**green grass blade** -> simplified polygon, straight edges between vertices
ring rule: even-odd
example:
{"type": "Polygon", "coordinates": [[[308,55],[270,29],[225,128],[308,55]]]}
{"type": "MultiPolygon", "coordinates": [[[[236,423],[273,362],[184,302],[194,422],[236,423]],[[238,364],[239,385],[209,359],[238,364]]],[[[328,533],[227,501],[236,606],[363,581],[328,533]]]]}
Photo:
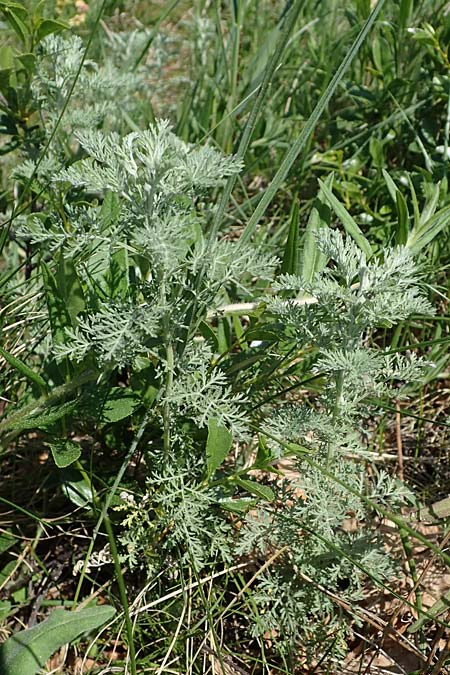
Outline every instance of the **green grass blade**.
{"type": "Polygon", "coordinates": [[[450,206],[446,206],[432,216],[428,221],[424,223],[418,228],[414,228],[411,232],[405,245],[411,250],[411,252],[415,255],[433,241],[437,235],[449,225],[450,221],[450,206]]]}
{"type": "Polygon", "coordinates": [[[334,195],[325,183],[319,180],[320,187],[331,207],[343,225],[346,231],[365,254],[368,259],[372,256],[372,249],[370,244],[352,217],[345,208],[334,195]]]}
{"type": "Polygon", "coordinates": [[[279,188],[287,176],[293,164],[309,140],[319,119],[335,92],[345,73],[355,57],[377,18],[386,0],[379,0],[332,79],[330,83],[319,100],[297,139],[286,154],[277,172],[247,224],[240,240],[243,244],[250,239],[257,225],[272,201],[279,188]]]}
{"type": "Polygon", "coordinates": [[[175,7],[179,4],[180,0],[172,0],[164,10],[158,18],[148,39],[147,42],[134,63],[133,70],[136,70],[153,42],[158,32],[162,22],[168,17],[175,7]]]}
{"type": "MultiPolygon", "coordinates": [[[[318,248],[315,235],[322,227],[329,227],[330,221],[330,208],[323,203],[324,194],[322,189],[320,189],[317,197],[314,201],[308,221],[305,232],[303,247],[301,255],[300,268],[300,273],[303,279],[310,282],[316,273],[324,268],[326,264],[326,257],[318,248]]],[[[330,189],[333,181],[333,173],[324,182],[330,189]]]]}
{"type": "Polygon", "coordinates": [[[0,354],[11,366],[17,370],[28,379],[36,384],[40,387],[43,392],[47,392],[47,385],[45,381],[39,374],[35,372],[30,368],[22,361],[16,357],[6,350],[0,347],[0,354]]]}
{"type": "MultiPolygon", "coordinates": [[[[243,159],[249,146],[257,121],[260,112],[267,95],[272,78],[278,66],[300,12],[304,4],[304,0],[298,0],[284,16],[281,24],[279,37],[274,52],[265,69],[261,84],[243,131],[236,154],[237,158],[243,159]]],[[[208,241],[209,247],[216,238],[223,219],[224,214],[237,178],[236,176],[231,176],[227,181],[218,206],[212,228],[211,229],[208,241]]]]}
{"type": "Polygon", "coordinates": [[[292,274],[297,275],[299,270],[299,206],[298,199],[294,198],[289,218],[289,229],[282,262],[281,269],[281,274],[292,274]]]}

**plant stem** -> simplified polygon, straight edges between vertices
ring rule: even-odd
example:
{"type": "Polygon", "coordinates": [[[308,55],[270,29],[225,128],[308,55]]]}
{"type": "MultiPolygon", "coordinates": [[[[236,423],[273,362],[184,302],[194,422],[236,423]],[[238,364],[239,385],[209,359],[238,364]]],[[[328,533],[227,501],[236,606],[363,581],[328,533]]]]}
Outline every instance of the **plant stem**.
{"type": "Polygon", "coordinates": [[[167,461],[170,453],[170,396],[173,384],[174,360],[174,353],[170,325],[170,321],[166,305],[167,301],[166,294],[165,279],[163,278],[161,284],[161,297],[163,305],[165,308],[163,322],[164,341],[166,350],[166,373],[163,410],[163,438],[164,460],[167,461]]]}
{"type": "Polygon", "coordinates": [[[121,568],[114,534],[111,522],[107,514],[104,519],[105,528],[107,532],[110,549],[114,565],[119,591],[121,601],[124,613],[126,630],[128,642],[128,650],[131,672],[132,675],[137,675],[135,649],[133,635],[133,627],[129,611],[129,607],[125,584],[121,568]]]}
{"type": "Polygon", "coordinates": [[[166,344],[166,364],[167,368],[165,388],[165,399],[163,409],[163,421],[164,429],[163,433],[164,453],[164,458],[166,462],[170,452],[170,404],[169,399],[172,388],[173,382],[174,354],[172,342],[168,341],[166,344]]]}

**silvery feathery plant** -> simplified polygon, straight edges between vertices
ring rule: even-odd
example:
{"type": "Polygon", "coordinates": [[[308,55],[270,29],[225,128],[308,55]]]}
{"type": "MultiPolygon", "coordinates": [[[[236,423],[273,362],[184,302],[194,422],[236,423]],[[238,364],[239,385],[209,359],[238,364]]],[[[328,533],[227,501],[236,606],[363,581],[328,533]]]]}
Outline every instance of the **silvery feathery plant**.
{"type": "Polygon", "coordinates": [[[40,131],[39,145],[29,143],[24,145],[25,158],[14,170],[14,175],[18,180],[29,179],[32,175],[37,192],[49,184],[53,175],[69,160],[76,156],[80,149],[73,134],[77,130],[99,128],[122,128],[126,117],[131,115],[138,124],[142,117],[138,93],[143,86],[147,72],[144,66],[131,73],[126,60],[115,64],[107,58],[102,65],[85,56],[85,47],[81,38],[74,35],[67,37],[52,34],[43,39],[36,49],[34,75],[31,81],[30,94],[33,106],[37,113],[40,131]],[[39,150],[45,142],[49,143],[44,157],[39,159],[39,150]]]}
{"type": "MultiPolygon", "coordinates": [[[[221,495],[204,481],[218,465],[215,459],[205,467],[205,443],[218,435],[225,452],[222,462],[231,447],[231,439],[244,439],[249,435],[245,392],[233,392],[225,371],[214,364],[214,347],[201,336],[207,314],[224,302],[227,289],[237,289],[241,297],[250,293],[255,278],[271,278],[276,260],[257,251],[253,246],[243,247],[225,239],[210,240],[205,234],[208,211],[208,192],[241,167],[239,163],[207,147],[193,148],[176,137],[165,120],[147,130],[124,135],[86,130],[75,135],[85,157],[54,176],[54,188],[67,194],[64,210],[29,216],[16,231],[41,249],[42,282],[48,310],[47,359],[55,359],[60,371],[76,376],[91,368],[98,373],[97,384],[79,401],[78,410],[86,423],[116,422],[143,406],[147,408],[152,440],[146,451],[148,487],[154,494],[152,500],[144,500],[150,510],[147,525],[141,508],[138,532],[131,530],[132,516],[125,521],[132,534],[123,536],[129,561],[142,560],[143,548],[151,561],[155,554],[149,543],[153,530],[160,547],[172,552],[183,542],[190,541],[188,554],[199,569],[211,552],[219,549],[226,558],[232,542],[219,534],[230,526],[218,514],[221,495]],[[128,412],[106,416],[102,396],[108,409],[122,402],[128,412]],[[129,383],[126,391],[115,385],[119,374],[129,383]],[[160,531],[168,532],[161,542],[160,531]]],[[[259,489],[251,481],[245,487],[259,489]]]]}
{"type": "Polygon", "coordinates": [[[348,625],[342,618],[342,611],[353,607],[363,596],[364,581],[368,576],[380,584],[386,584],[394,569],[389,556],[371,528],[374,510],[367,503],[396,507],[413,497],[404,485],[373,467],[369,476],[365,464],[368,417],[376,411],[370,401],[390,397],[401,398],[405,390],[401,385],[419,380],[427,363],[414,355],[402,356],[376,347],[373,337],[378,328],[389,328],[414,313],[430,314],[434,311],[421,291],[419,271],[407,247],[388,248],[369,260],[353,241],[334,230],[322,228],[317,236],[317,249],[329,263],[308,282],[301,276],[287,274],[279,276],[273,286],[278,295],[268,303],[283,337],[280,343],[309,346],[317,350],[311,373],[322,379],[321,394],[312,400],[286,403],[271,409],[271,422],[260,425],[274,456],[283,456],[292,442],[310,451],[311,455],[301,455],[293,464],[298,476],[282,482],[279,494],[279,506],[264,508],[249,517],[238,548],[239,552],[259,550],[263,557],[274,551],[284,551],[278,564],[269,569],[260,581],[255,598],[262,611],[256,632],[273,631],[279,647],[294,654],[298,638],[313,654],[318,645],[332,635],[336,638],[335,648],[343,653],[348,625]]]}
{"type": "MultiPolygon", "coordinates": [[[[95,374],[58,407],[24,421],[22,429],[43,429],[59,467],[83,457],[66,425],[104,441],[109,428],[127,430],[144,418],[147,424],[142,446],[145,479],[129,483],[116,510],[122,521],[122,556],[129,566],[164,575],[180,563],[198,573],[207,565],[218,565],[249,554],[274,559],[255,582],[254,599],[260,611],[253,632],[262,635],[274,630],[278,647],[294,653],[300,639],[315,651],[323,636],[335,633],[343,643],[348,625],[340,615],[343,602],[350,607],[361,598],[367,575],[384,584],[392,571],[392,564],[373,532],[371,510],[364,499],[393,506],[409,497],[406,489],[382,472],[367,473],[364,466],[366,426],[373,398],[403,395],[399,383],[417,380],[424,365],[419,359],[389,354],[373,346],[377,328],[390,326],[414,313],[431,313],[431,307],[421,293],[419,274],[407,248],[388,249],[369,259],[350,238],[326,227],[317,234],[317,247],[327,264],[309,281],[298,275],[279,275],[261,300],[268,310],[251,318],[254,332],[275,320],[274,338],[257,347],[241,339],[239,350],[249,350],[248,371],[256,376],[267,353],[281,359],[293,344],[311,350],[310,372],[321,383],[319,395],[282,404],[265,404],[259,417],[251,388],[230,377],[211,318],[226,299],[255,299],[255,281],[272,282],[277,261],[251,245],[207,235],[214,210],[214,191],[229,176],[240,171],[240,163],[207,147],[193,147],[176,137],[165,120],[130,134],[109,131],[103,108],[97,112],[93,96],[94,121],[88,129],[74,113],[54,149],[55,160],[44,176],[55,207],[17,219],[16,236],[27,240],[40,255],[29,283],[39,288],[43,318],[36,329],[47,334],[39,349],[46,381],[52,386],[81,381],[86,372],[95,374]],[[288,456],[295,478],[270,478],[288,456]],[[69,167],[63,159],[63,144],[76,149],[69,167]],[[254,441],[258,442],[257,458],[251,458],[254,441]],[[253,470],[265,470],[263,482],[253,470]],[[236,447],[235,459],[229,458],[233,442],[236,447]]],[[[51,128],[51,106],[57,97],[56,74],[48,75],[48,67],[65,70],[64,62],[46,60],[34,83],[44,119],[51,128]]],[[[86,71],[85,87],[97,92],[96,67],[86,71]]],[[[48,54],[64,45],[54,38],[45,45],[48,54]]],[[[18,169],[17,178],[27,179],[34,167],[18,169]]]]}

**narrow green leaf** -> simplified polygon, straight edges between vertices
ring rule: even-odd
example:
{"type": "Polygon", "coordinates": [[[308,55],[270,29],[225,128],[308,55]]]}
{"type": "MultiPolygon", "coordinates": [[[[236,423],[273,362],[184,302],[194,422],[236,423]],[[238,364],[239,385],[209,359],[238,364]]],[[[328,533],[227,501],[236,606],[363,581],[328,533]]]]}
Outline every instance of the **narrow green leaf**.
{"type": "Polygon", "coordinates": [[[397,245],[405,245],[407,241],[409,234],[410,227],[409,224],[409,215],[407,206],[406,201],[402,193],[397,189],[396,198],[396,204],[398,220],[398,226],[396,240],[397,245]]]}
{"type": "Polygon", "coordinates": [[[236,478],[236,483],[242,488],[258,497],[270,502],[275,499],[275,495],[273,491],[269,486],[263,485],[255,481],[247,480],[249,479],[236,478]]]}
{"type": "Polygon", "coordinates": [[[382,173],[387,187],[390,195],[393,202],[396,203],[396,196],[398,189],[395,183],[389,174],[385,169],[382,169],[382,173]]]}
{"type": "Polygon", "coordinates": [[[409,22],[411,17],[411,13],[413,4],[413,0],[400,0],[399,15],[399,23],[402,28],[405,28],[409,22]]]}
{"type": "Polygon", "coordinates": [[[77,460],[78,460],[81,454],[81,449],[79,444],[73,441],[66,439],[54,439],[52,442],[48,443],[52,453],[53,458],[57,467],[60,468],[65,468],[77,460]]]}
{"type": "Polygon", "coordinates": [[[382,173],[392,200],[396,206],[398,222],[398,226],[396,236],[396,243],[399,245],[405,245],[409,236],[410,228],[410,219],[406,201],[403,195],[387,171],[383,168],[382,173]]]}
{"type": "MultiPolygon", "coordinates": [[[[71,381],[59,386],[54,389],[47,395],[43,395],[38,399],[29,403],[13,413],[5,420],[0,423],[0,434],[10,429],[14,429],[24,418],[36,420],[38,414],[45,413],[55,404],[68,396],[72,392],[87,383],[97,378],[98,374],[95,370],[86,370],[78,376],[73,378],[71,381]]],[[[67,405],[76,407],[78,401],[72,401],[67,405]]]]}
{"type": "Polygon", "coordinates": [[[372,250],[370,244],[352,217],[345,208],[334,195],[327,185],[319,179],[320,186],[327,200],[344,227],[346,231],[365,254],[368,259],[372,257],[372,250]]]}
{"type": "MultiPolygon", "coordinates": [[[[323,203],[324,197],[324,192],[320,188],[317,198],[314,200],[306,228],[304,238],[300,264],[300,273],[303,279],[307,281],[311,281],[316,273],[319,272],[326,266],[327,262],[325,255],[319,250],[315,234],[323,227],[329,227],[330,223],[330,210],[328,206],[323,203]]],[[[326,185],[331,189],[333,178],[333,173],[325,181],[326,185]]]]}
{"type": "Polygon", "coordinates": [[[440,195],[440,190],[441,184],[437,183],[434,187],[431,197],[427,201],[422,211],[420,219],[420,226],[426,224],[429,219],[433,216],[436,210],[440,195]]]}
{"type": "Polygon", "coordinates": [[[422,224],[418,230],[414,228],[410,233],[406,245],[411,251],[415,255],[428,245],[434,238],[450,224],[450,206],[446,206],[432,216],[426,223],[422,224]]]}
{"type": "Polygon", "coordinates": [[[0,348],[0,354],[11,366],[17,370],[28,379],[37,384],[43,391],[47,391],[47,385],[44,379],[37,373],[27,366],[24,362],[17,358],[1,347],[0,348]]]}
{"type": "Polygon", "coordinates": [[[307,448],[296,443],[290,442],[288,442],[285,446],[285,448],[289,451],[291,451],[294,455],[299,456],[297,455],[311,454],[311,450],[307,448]]]}
{"type": "Polygon", "coordinates": [[[29,629],[21,631],[13,635],[0,646],[0,662],[2,666],[2,675],[35,675],[38,671],[53,654],[64,645],[73,641],[85,632],[92,631],[112,619],[116,612],[111,606],[98,606],[74,612],[57,609],[44,621],[29,629]]]}
{"type": "Polygon", "coordinates": [[[144,57],[158,33],[161,24],[170,14],[180,1],[181,0],[170,0],[164,8],[162,12],[154,24],[153,29],[144,47],[139,54],[135,62],[133,70],[135,70],[138,66],[144,57]]]}
{"type": "Polygon", "coordinates": [[[415,228],[419,226],[421,218],[417,197],[413,182],[409,173],[408,172],[407,177],[413,206],[414,220],[414,226],[415,228]]]}
{"type": "Polygon", "coordinates": [[[299,267],[299,208],[298,199],[294,197],[289,217],[289,227],[288,236],[285,247],[281,269],[281,274],[292,274],[297,275],[299,267]]]}
{"type": "Polygon", "coordinates": [[[210,418],[208,421],[208,434],[206,446],[207,473],[208,478],[212,476],[219,467],[220,467],[230,451],[232,442],[232,433],[224,426],[219,424],[216,418],[210,418]]]}
{"type": "Polygon", "coordinates": [[[421,617],[408,628],[408,633],[413,634],[417,632],[428,622],[439,617],[442,613],[447,612],[450,608],[450,589],[428,609],[427,614],[421,617]]]}

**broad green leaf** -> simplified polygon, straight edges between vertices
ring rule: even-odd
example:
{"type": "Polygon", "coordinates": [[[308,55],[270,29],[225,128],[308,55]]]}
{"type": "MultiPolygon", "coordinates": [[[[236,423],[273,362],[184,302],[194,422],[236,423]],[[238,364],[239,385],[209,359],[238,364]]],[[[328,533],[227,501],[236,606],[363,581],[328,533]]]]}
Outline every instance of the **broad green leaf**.
{"type": "Polygon", "coordinates": [[[275,495],[273,491],[269,486],[263,485],[255,481],[239,478],[236,478],[236,483],[242,488],[254,495],[267,501],[272,501],[275,499],[275,495]]]}
{"type": "Polygon", "coordinates": [[[102,232],[108,231],[117,224],[120,213],[120,199],[116,193],[109,191],[105,194],[100,211],[100,219],[102,223],[102,232]]]}
{"type": "Polygon", "coordinates": [[[35,68],[36,56],[31,53],[25,53],[17,56],[17,59],[22,65],[29,73],[33,73],[35,68]]]}
{"type": "Polygon", "coordinates": [[[71,502],[77,506],[86,509],[91,509],[94,500],[94,496],[91,488],[83,476],[79,471],[69,467],[62,469],[60,473],[61,487],[62,491],[71,502]]]}
{"type": "Polygon", "coordinates": [[[225,353],[231,348],[233,341],[229,322],[228,317],[222,316],[218,318],[217,332],[218,348],[219,353],[225,353]]]}
{"type": "Polygon", "coordinates": [[[21,21],[26,21],[29,14],[28,10],[24,4],[18,3],[11,0],[0,0],[0,10],[5,11],[13,11],[23,20],[21,21]]]}
{"type": "Polygon", "coordinates": [[[414,228],[410,233],[406,245],[411,251],[415,255],[428,245],[437,235],[449,225],[450,221],[450,206],[446,206],[436,213],[426,222],[421,225],[420,228],[414,228]]]}
{"type": "Polygon", "coordinates": [[[115,614],[115,610],[109,606],[98,606],[91,608],[87,608],[74,612],[58,609],[52,612],[46,620],[33,627],[19,632],[13,635],[0,646],[0,662],[2,675],[34,675],[44,666],[46,661],[62,646],[75,640],[84,633],[92,631],[111,620],[115,614]]]}
{"type": "MultiPolygon", "coordinates": [[[[0,621],[2,621],[7,618],[12,608],[12,603],[7,600],[2,600],[4,601],[0,601],[0,621]]],[[[0,665],[1,667],[1,663],[0,661],[0,665]]]]}
{"type": "Polygon", "coordinates": [[[219,424],[216,418],[210,418],[208,421],[208,434],[206,446],[207,474],[210,478],[219,467],[220,467],[230,451],[232,442],[232,433],[224,426],[219,424]]]}
{"type": "Polygon", "coordinates": [[[257,455],[254,463],[252,468],[263,469],[268,469],[271,471],[279,472],[276,470],[271,465],[274,460],[276,460],[276,455],[273,454],[266,441],[264,437],[260,435],[259,439],[257,455]]]}
{"type": "Polygon", "coordinates": [[[331,207],[341,222],[346,231],[365,254],[368,259],[372,257],[372,250],[370,244],[363,234],[359,227],[352,217],[345,208],[339,201],[325,183],[319,179],[320,186],[323,191],[325,196],[331,207]]]}
{"type": "Polygon", "coordinates": [[[214,331],[205,321],[201,321],[199,325],[199,331],[206,341],[208,341],[212,346],[214,351],[217,352],[219,351],[219,347],[218,342],[216,335],[214,331]]]}
{"type": "Polygon", "coordinates": [[[124,298],[127,296],[129,287],[128,264],[128,253],[126,248],[122,247],[114,252],[110,257],[109,266],[109,270],[106,276],[110,291],[110,295],[113,299],[119,297],[124,298]]]}
{"type": "Polygon", "coordinates": [[[12,48],[7,45],[3,45],[5,46],[0,47],[0,70],[12,70],[14,67],[14,52],[12,48]]]}
{"type": "Polygon", "coordinates": [[[374,137],[370,139],[369,146],[369,150],[374,163],[377,169],[381,169],[385,163],[383,148],[383,143],[377,138],[374,137]]]}
{"type": "Polygon", "coordinates": [[[53,441],[48,443],[51,450],[54,461],[58,468],[65,468],[77,460],[81,454],[81,449],[79,444],[68,439],[54,439],[53,441]]]}
{"type": "Polygon", "coordinates": [[[46,409],[42,410],[36,414],[17,418],[7,425],[8,428],[18,431],[22,431],[28,429],[45,428],[59,420],[64,416],[72,414],[76,408],[78,403],[77,399],[57,405],[50,406],[46,409]]]}
{"type": "Polygon", "coordinates": [[[36,32],[36,39],[39,43],[42,39],[51,34],[57,33],[70,28],[69,24],[60,20],[48,19],[42,19],[38,24],[36,32]]]}
{"type": "Polygon", "coordinates": [[[28,27],[24,21],[26,18],[28,13],[26,9],[19,4],[10,2],[0,2],[0,9],[3,13],[6,20],[18,36],[22,43],[26,44],[29,33],[28,27]]]}
{"type": "Polygon", "coordinates": [[[400,0],[399,15],[399,23],[402,28],[405,28],[408,24],[410,20],[413,3],[413,0],[400,0]]]}
{"type": "Polygon", "coordinates": [[[36,383],[39,387],[45,391],[47,390],[47,385],[44,379],[37,373],[27,366],[24,362],[17,358],[1,347],[0,348],[0,354],[11,366],[17,370],[28,379],[36,383]]]}
{"type": "Polygon", "coordinates": [[[146,407],[150,408],[159,393],[159,383],[155,368],[149,359],[142,356],[137,356],[133,364],[133,371],[130,377],[130,385],[132,389],[146,407]]]}
{"type": "MultiPolygon", "coordinates": [[[[10,560],[4,567],[0,569],[0,585],[4,586],[4,584],[11,575],[16,568],[17,564],[16,560],[10,560]]],[[[1,666],[1,662],[0,660],[0,664],[1,666]]]]}
{"type": "Polygon", "coordinates": [[[298,199],[294,197],[289,217],[289,227],[288,236],[285,247],[281,269],[281,274],[292,274],[297,275],[299,266],[299,208],[298,199]]]}
{"type": "Polygon", "coordinates": [[[140,398],[131,390],[120,387],[114,387],[109,392],[102,409],[101,420],[104,423],[112,423],[129,417],[141,404],[140,398]]]}
{"type": "Polygon", "coordinates": [[[6,552],[10,548],[14,545],[17,540],[9,531],[6,530],[0,534],[0,555],[6,552]]]}

